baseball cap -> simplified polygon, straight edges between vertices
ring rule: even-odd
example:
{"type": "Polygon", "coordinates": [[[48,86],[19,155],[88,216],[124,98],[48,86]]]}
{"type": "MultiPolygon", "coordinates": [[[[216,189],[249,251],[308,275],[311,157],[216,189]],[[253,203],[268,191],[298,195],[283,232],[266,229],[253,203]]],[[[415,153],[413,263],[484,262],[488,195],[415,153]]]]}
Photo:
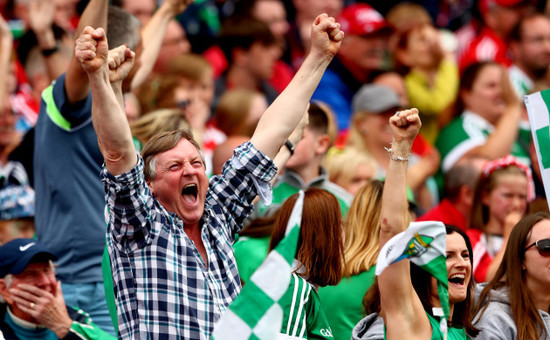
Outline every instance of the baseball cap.
{"type": "Polygon", "coordinates": [[[370,84],[362,86],[354,96],[352,102],[352,108],[353,112],[366,112],[376,114],[385,112],[391,109],[398,109],[401,107],[400,100],[396,92],[385,86],[370,84]]]}
{"type": "Polygon", "coordinates": [[[2,278],[9,274],[18,274],[24,271],[24,270],[32,260],[38,257],[42,260],[57,260],[57,257],[34,239],[24,239],[16,239],[9,242],[0,247],[0,278],[2,278]]]}
{"type": "Polygon", "coordinates": [[[35,213],[35,194],[33,189],[27,185],[11,185],[0,190],[0,220],[9,220],[23,218],[34,217],[35,213]]]}
{"type": "Polygon", "coordinates": [[[391,30],[391,27],[380,13],[370,6],[366,4],[361,3],[359,4],[353,4],[344,8],[337,20],[341,25],[341,29],[348,35],[360,35],[360,36],[372,34],[384,30],[391,30]]]}

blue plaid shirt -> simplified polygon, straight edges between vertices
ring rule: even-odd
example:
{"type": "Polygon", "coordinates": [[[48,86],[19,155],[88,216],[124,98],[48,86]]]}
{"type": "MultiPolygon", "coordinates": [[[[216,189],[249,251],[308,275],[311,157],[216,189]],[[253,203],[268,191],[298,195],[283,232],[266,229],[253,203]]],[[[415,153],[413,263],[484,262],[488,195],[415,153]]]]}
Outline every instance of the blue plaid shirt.
{"type": "Polygon", "coordinates": [[[143,159],[139,157],[137,166],[130,171],[115,177],[104,168],[102,172],[107,204],[106,217],[108,224],[107,240],[113,274],[114,288],[118,311],[119,337],[125,339],[209,339],[215,322],[240,292],[240,281],[232,246],[235,234],[240,231],[244,220],[252,210],[252,202],[257,194],[270,190],[269,182],[276,173],[276,168],[271,160],[247,142],[236,149],[233,158],[224,166],[223,175],[211,178],[205,204],[205,209],[201,222],[201,236],[208,255],[208,269],[192,241],[184,232],[183,221],[176,215],[165,210],[158,200],[154,198],[143,178],[143,159]]]}

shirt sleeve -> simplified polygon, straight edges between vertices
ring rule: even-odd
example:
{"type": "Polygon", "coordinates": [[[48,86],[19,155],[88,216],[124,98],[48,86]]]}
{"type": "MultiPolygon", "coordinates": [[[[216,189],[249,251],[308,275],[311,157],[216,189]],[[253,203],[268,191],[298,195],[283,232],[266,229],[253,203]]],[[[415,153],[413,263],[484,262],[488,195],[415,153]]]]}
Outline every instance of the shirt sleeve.
{"type": "Polygon", "coordinates": [[[104,166],[101,174],[105,190],[106,208],[105,213],[108,224],[108,231],[116,242],[117,246],[121,252],[125,253],[130,252],[143,247],[148,243],[151,230],[153,216],[152,215],[153,205],[156,204],[153,196],[149,188],[146,184],[143,174],[144,162],[138,153],[138,162],[136,166],[128,172],[115,176],[109,173],[104,166]]]}
{"type": "Polygon", "coordinates": [[[46,107],[46,111],[51,120],[59,127],[62,129],[70,132],[77,129],[82,125],[91,121],[91,94],[79,102],[71,103],[68,101],[65,88],[66,84],[65,74],[63,74],[42,92],[42,98],[46,107]]]}
{"type": "Polygon", "coordinates": [[[308,339],[334,339],[331,328],[326,316],[321,307],[321,302],[317,293],[315,290],[312,290],[307,306],[307,327],[308,339]]]}
{"type": "Polygon", "coordinates": [[[69,331],[63,339],[66,340],[80,340],[84,339],[93,340],[113,340],[117,338],[104,331],[94,324],[88,313],[84,312],[83,310],[69,307],[67,307],[71,318],[74,320],[69,331]]]}
{"type": "Polygon", "coordinates": [[[209,190],[206,201],[207,206],[218,216],[223,216],[226,220],[222,225],[227,226],[227,235],[228,239],[233,240],[235,233],[240,231],[245,219],[251,212],[253,207],[252,203],[257,195],[265,196],[269,196],[271,192],[271,187],[270,182],[276,174],[277,169],[272,160],[254,147],[249,141],[236,148],[233,156],[230,161],[225,164],[222,170],[222,175],[212,177],[209,190]]]}

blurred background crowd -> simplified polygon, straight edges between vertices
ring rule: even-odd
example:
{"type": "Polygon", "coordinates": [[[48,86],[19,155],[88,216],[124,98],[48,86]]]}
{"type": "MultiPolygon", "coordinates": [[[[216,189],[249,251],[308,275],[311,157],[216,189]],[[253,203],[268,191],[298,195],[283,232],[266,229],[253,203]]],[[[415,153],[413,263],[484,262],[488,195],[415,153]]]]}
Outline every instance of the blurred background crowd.
{"type": "Polygon", "coordinates": [[[550,5],[544,0],[355,1],[347,0],[196,0],[182,13],[180,0],[0,0],[0,245],[17,238],[36,238],[58,258],[58,274],[68,304],[86,309],[100,327],[112,332],[106,307],[101,266],[105,244],[104,201],[99,175],[102,160],[88,114],[78,113],[88,99],[86,85],[79,83],[78,72],[67,71],[74,66],[73,46],[87,10],[101,2],[109,4],[107,26],[110,43],[119,37],[118,44],[126,44],[137,52],[136,72],[126,85],[125,108],[138,151],[157,132],[189,127],[204,151],[208,176],[219,174],[234,148],[250,138],[261,115],[291,80],[309,50],[312,21],[323,12],[338,19],[346,36],[314,94],[309,109],[309,124],[274,187],[272,206],[259,205],[234,246],[242,282],[246,282],[268,253],[271,233],[280,205],[298,190],[313,187],[327,190],[336,197],[344,217],[344,287],[328,286],[318,292],[336,339],[349,339],[352,327],[361,319],[362,297],[375,278],[372,269],[376,261],[380,195],[390,158],[386,150],[393,138],[387,121],[397,110],[418,107],[423,126],[412,147],[407,175],[409,207],[413,220],[438,220],[457,226],[468,234],[473,246],[473,274],[478,283],[492,280],[501,261],[513,226],[529,212],[548,211],[523,96],[550,87],[550,5]],[[64,80],[66,101],[60,104],[58,90],[50,84],[64,80]],[[76,112],[68,118],[55,107],[63,106],[76,112]],[[86,295],[89,301],[78,300],[86,295]]]}

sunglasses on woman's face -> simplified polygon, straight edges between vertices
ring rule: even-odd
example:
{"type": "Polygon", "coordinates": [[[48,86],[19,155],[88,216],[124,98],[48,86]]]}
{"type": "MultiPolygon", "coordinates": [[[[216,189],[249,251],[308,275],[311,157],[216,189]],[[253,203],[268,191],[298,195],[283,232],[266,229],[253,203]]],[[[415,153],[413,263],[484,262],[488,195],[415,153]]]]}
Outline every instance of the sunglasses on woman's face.
{"type": "Polygon", "coordinates": [[[550,256],[550,239],[543,239],[537,241],[530,245],[525,248],[526,252],[530,247],[536,246],[537,249],[540,255],[545,257],[550,256]]]}

